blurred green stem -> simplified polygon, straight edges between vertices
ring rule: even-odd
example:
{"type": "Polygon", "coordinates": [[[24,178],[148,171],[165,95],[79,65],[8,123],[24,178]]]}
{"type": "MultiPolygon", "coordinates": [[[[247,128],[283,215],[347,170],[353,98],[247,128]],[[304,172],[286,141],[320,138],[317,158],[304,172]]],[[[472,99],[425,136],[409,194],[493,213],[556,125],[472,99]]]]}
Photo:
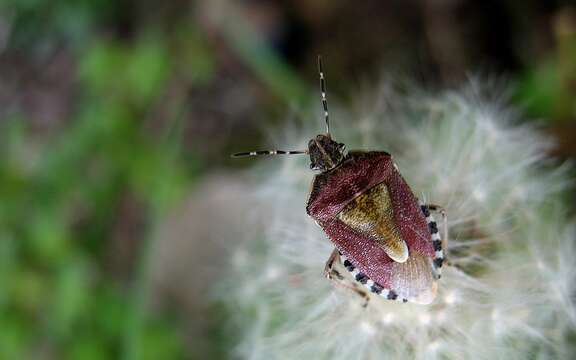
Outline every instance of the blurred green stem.
{"type": "MultiPolygon", "coordinates": [[[[144,358],[141,351],[144,347],[142,343],[143,333],[146,323],[146,307],[150,292],[150,266],[154,251],[159,229],[169,204],[163,194],[167,193],[169,183],[161,181],[156,189],[150,190],[159,192],[151,197],[146,224],[148,224],[138,257],[134,285],[132,289],[131,299],[132,309],[125,328],[122,358],[126,360],[138,360],[144,358]]],[[[172,159],[177,157],[181,149],[185,109],[184,102],[186,97],[182,93],[174,108],[180,113],[170,116],[173,120],[169,125],[163,138],[164,146],[169,149],[172,159]]],[[[155,174],[156,175],[170,178],[169,174],[155,174]]]]}
{"type": "Polygon", "coordinates": [[[556,101],[556,116],[563,120],[576,118],[576,108],[574,104],[574,100],[576,96],[576,10],[572,8],[565,8],[556,16],[555,27],[555,33],[557,45],[558,67],[560,83],[559,95],[556,101]]]}
{"type": "MultiPolygon", "coordinates": [[[[233,17],[234,21],[229,21],[222,25],[222,33],[228,43],[255,73],[260,78],[269,86],[274,93],[279,96],[288,103],[295,103],[301,106],[306,105],[309,100],[308,91],[306,91],[306,86],[289,66],[284,62],[276,54],[266,43],[262,36],[241,16],[238,15],[233,17]]],[[[232,13],[240,10],[230,7],[228,11],[232,13]]]]}

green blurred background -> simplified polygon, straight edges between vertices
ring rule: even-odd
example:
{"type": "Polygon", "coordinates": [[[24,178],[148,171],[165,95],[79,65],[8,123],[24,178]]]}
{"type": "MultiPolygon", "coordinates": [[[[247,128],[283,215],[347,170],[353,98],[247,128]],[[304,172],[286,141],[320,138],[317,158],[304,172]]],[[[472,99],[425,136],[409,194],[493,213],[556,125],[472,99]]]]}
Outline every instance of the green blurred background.
{"type": "MultiPolygon", "coordinates": [[[[0,10],[0,359],[228,359],[233,334],[226,333],[226,313],[215,304],[202,307],[208,318],[200,332],[188,302],[179,300],[178,284],[170,284],[170,292],[152,284],[151,271],[161,227],[203,179],[216,172],[227,173],[250,162],[231,162],[228,153],[264,147],[264,128],[283,124],[292,109],[319,107],[315,55],[325,56],[330,98],[346,104],[360,89],[377,85],[383,73],[412,79],[426,88],[455,87],[467,81],[470,74],[481,74],[510,88],[511,100],[534,122],[559,140],[552,154],[566,160],[576,155],[576,9],[567,1],[428,0],[412,1],[282,1],[18,0],[2,0],[0,10]]],[[[195,275],[182,273],[179,278],[195,275]]]]}

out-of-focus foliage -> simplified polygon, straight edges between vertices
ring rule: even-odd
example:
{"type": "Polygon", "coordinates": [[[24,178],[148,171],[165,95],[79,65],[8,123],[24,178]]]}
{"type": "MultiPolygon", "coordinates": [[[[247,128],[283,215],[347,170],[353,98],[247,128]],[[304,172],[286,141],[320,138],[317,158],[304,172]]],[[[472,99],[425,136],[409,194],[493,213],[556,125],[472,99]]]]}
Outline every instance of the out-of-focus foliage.
{"type": "MultiPolygon", "coordinates": [[[[149,130],[149,109],[165,90],[170,78],[169,51],[158,37],[149,36],[129,44],[108,40],[99,40],[88,45],[78,58],[78,77],[81,89],[70,124],[62,133],[47,139],[39,139],[28,127],[24,118],[18,114],[2,119],[0,133],[0,325],[0,359],[42,358],[53,359],[107,359],[121,357],[139,359],[180,358],[184,356],[183,342],[169,318],[146,312],[147,281],[146,276],[148,251],[153,240],[155,226],[165,213],[166,206],[181,198],[185,188],[195,174],[196,162],[189,157],[184,158],[180,149],[182,124],[177,113],[156,133],[149,130]],[[136,201],[142,210],[142,228],[132,235],[137,244],[130,260],[136,265],[128,273],[128,280],[123,283],[108,265],[115,230],[122,217],[121,205],[127,201],[136,201]]],[[[69,11],[78,11],[88,17],[91,2],[77,7],[61,5],[69,12],[58,15],[75,18],[69,11]]],[[[39,12],[34,3],[19,5],[34,13],[39,12]]],[[[54,11],[61,12],[59,4],[54,11]]]]}
{"type": "MultiPolygon", "coordinates": [[[[203,170],[225,166],[249,166],[252,162],[229,160],[227,153],[264,147],[260,130],[286,120],[287,105],[307,106],[313,103],[320,112],[315,61],[317,53],[325,56],[331,111],[338,108],[338,97],[356,97],[359,81],[375,82],[379,71],[413,74],[413,68],[438,82],[461,79],[468,70],[495,63],[497,69],[525,75],[518,82],[517,99],[532,115],[556,119],[574,119],[574,82],[576,78],[576,42],[570,18],[555,30],[556,41],[538,57],[521,55],[520,46],[551,30],[543,26],[530,35],[520,27],[526,13],[543,23],[550,15],[530,4],[506,7],[513,2],[425,1],[420,4],[371,0],[360,2],[205,1],[73,0],[5,0],[0,3],[0,359],[40,358],[45,359],[158,359],[223,357],[230,339],[223,329],[228,317],[218,305],[205,309],[213,322],[192,334],[204,333],[210,344],[197,355],[181,335],[198,325],[186,318],[189,304],[181,301],[185,289],[168,296],[150,287],[149,264],[159,224],[193,186],[203,170]],[[167,301],[174,300],[176,316],[165,310],[167,301]]],[[[353,126],[358,119],[337,119],[353,126]]],[[[200,239],[201,246],[212,246],[204,239],[200,239]]],[[[172,288],[186,287],[183,281],[172,288]]]]}
{"type": "Polygon", "coordinates": [[[198,162],[181,148],[184,123],[185,93],[177,92],[167,111],[159,105],[175,85],[174,77],[180,76],[180,83],[203,84],[210,80],[214,61],[193,25],[179,26],[171,35],[153,28],[137,30],[134,37],[107,36],[101,30],[119,25],[127,3],[106,0],[84,1],[4,1],[0,6],[3,52],[8,56],[22,56],[33,63],[41,63],[55,52],[65,52],[71,55],[75,91],[71,94],[73,103],[61,131],[44,134],[36,132],[24,111],[7,112],[0,122],[0,300],[0,359],[112,359],[173,359],[186,357],[185,343],[176,320],[168,312],[150,312],[148,265],[157,226],[166,214],[166,210],[182,197],[197,174],[198,162]]]}
{"type": "Polygon", "coordinates": [[[545,60],[534,63],[529,61],[530,65],[518,84],[517,97],[518,102],[525,106],[528,113],[533,116],[553,121],[573,121],[576,117],[576,10],[566,10],[558,15],[555,22],[555,52],[545,60]]]}
{"type": "Polygon", "coordinates": [[[84,0],[80,1],[68,0],[7,0],[0,3],[0,8],[5,17],[5,21],[10,22],[11,32],[10,46],[27,51],[44,51],[46,45],[54,45],[63,41],[78,47],[83,46],[83,41],[93,36],[96,24],[108,21],[112,21],[114,16],[117,16],[121,2],[110,0],[84,0]],[[43,47],[34,47],[30,45],[44,42],[43,47]]]}

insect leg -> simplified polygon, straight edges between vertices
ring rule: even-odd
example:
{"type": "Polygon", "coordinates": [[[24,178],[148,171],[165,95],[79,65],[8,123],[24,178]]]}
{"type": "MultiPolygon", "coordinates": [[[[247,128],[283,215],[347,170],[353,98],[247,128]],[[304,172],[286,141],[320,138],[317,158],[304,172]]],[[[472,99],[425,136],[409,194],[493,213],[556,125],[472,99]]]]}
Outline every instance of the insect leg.
{"type": "Polygon", "coordinates": [[[330,280],[336,287],[345,288],[351,290],[364,299],[363,307],[367,307],[369,300],[369,295],[365,291],[361,289],[359,285],[345,278],[344,275],[335,267],[339,264],[341,264],[339,251],[336,249],[334,249],[327,261],[325,265],[324,272],[324,276],[330,280]]]}
{"type": "Polygon", "coordinates": [[[447,255],[448,233],[448,224],[447,213],[445,209],[441,206],[433,204],[427,204],[424,206],[427,206],[430,211],[433,211],[439,213],[442,217],[443,225],[442,248],[444,249],[444,253],[445,261],[447,262],[447,255]]]}

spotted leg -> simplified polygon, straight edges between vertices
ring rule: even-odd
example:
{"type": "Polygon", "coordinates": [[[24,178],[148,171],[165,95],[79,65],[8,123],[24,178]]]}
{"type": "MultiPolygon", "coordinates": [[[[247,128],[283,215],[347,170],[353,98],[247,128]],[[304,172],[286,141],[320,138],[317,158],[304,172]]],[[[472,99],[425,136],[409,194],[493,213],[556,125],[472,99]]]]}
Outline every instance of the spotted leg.
{"type": "Polygon", "coordinates": [[[444,250],[444,257],[447,258],[447,254],[448,234],[448,222],[446,209],[441,206],[432,204],[427,204],[428,209],[431,211],[439,213],[442,217],[443,225],[442,247],[444,250]]]}
{"type": "MultiPolygon", "coordinates": [[[[429,211],[432,211],[438,213],[442,216],[443,225],[443,235],[441,239],[441,245],[440,247],[435,244],[435,250],[437,251],[440,249],[442,252],[442,260],[435,260],[437,265],[441,265],[443,263],[449,264],[447,256],[448,232],[448,224],[447,213],[445,209],[441,206],[433,204],[427,204],[423,206],[423,210],[428,221],[429,211]]],[[[433,224],[429,223],[432,232],[436,231],[435,223],[432,218],[433,224]]],[[[436,237],[433,232],[433,242],[436,237]]]]}
{"type": "Polygon", "coordinates": [[[338,250],[334,249],[330,256],[325,265],[324,272],[324,276],[330,280],[335,286],[348,289],[354,292],[364,299],[363,307],[367,307],[369,300],[369,295],[355,282],[351,281],[343,276],[344,275],[335,267],[341,263],[340,255],[338,250]]]}

